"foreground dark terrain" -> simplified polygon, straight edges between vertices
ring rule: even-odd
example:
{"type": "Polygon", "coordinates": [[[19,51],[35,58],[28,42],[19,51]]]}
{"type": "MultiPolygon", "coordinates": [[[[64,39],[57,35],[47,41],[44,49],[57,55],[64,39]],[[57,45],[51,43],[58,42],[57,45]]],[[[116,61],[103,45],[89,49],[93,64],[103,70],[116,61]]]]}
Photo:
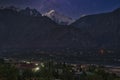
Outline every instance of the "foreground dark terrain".
{"type": "Polygon", "coordinates": [[[113,72],[111,68],[107,68],[102,66],[95,65],[83,64],[79,65],[75,64],[70,64],[57,62],[51,61],[38,62],[32,61],[18,61],[11,59],[13,60],[5,59],[1,59],[0,62],[0,79],[3,80],[120,80],[119,74],[113,73],[115,70],[116,69],[116,70],[120,70],[119,68],[114,68],[112,69],[114,70],[113,72]]]}

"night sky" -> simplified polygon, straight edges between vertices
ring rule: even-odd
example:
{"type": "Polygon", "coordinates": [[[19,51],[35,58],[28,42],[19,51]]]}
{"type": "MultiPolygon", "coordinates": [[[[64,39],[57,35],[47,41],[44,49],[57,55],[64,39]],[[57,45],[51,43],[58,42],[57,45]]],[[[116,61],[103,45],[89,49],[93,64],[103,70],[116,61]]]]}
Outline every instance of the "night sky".
{"type": "Polygon", "coordinates": [[[42,13],[44,13],[48,11],[53,9],[61,13],[71,17],[74,18],[78,18],[83,15],[94,14],[98,13],[107,12],[111,11],[119,7],[120,7],[120,0],[0,0],[0,5],[3,6],[9,6],[13,5],[17,7],[23,8],[28,7],[35,8],[41,12],[42,13]]]}

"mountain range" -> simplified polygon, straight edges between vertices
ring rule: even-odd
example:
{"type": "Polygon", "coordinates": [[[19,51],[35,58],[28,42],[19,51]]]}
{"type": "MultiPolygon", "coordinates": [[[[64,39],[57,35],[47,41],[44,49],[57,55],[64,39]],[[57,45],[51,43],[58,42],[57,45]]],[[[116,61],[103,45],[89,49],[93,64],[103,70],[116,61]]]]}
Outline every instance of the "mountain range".
{"type": "Polygon", "coordinates": [[[0,48],[1,50],[6,49],[25,49],[29,48],[30,49],[34,48],[37,49],[41,49],[45,48],[48,49],[53,48],[51,49],[68,48],[86,49],[105,48],[111,48],[109,49],[116,48],[120,48],[120,9],[116,9],[116,10],[111,12],[85,16],[79,19],[70,25],[59,25],[49,18],[45,16],[42,16],[37,10],[28,8],[24,9],[18,11],[13,9],[7,8],[3,8],[1,9],[0,10],[0,48]]]}

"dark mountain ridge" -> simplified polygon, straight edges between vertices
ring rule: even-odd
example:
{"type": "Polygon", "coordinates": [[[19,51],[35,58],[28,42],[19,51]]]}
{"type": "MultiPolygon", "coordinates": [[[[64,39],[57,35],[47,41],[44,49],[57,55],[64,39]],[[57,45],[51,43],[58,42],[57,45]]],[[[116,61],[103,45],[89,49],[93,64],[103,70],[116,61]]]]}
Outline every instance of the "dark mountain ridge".
{"type": "Polygon", "coordinates": [[[57,24],[50,19],[46,17],[40,16],[41,15],[37,16],[29,15],[28,9],[23,10],[21,10],[25,12],[23,13],[22,14],[20,10],[18,13],[18,11],[11,9],[1,9],[0,12],[0,38],[1,36],[0,43],[1,44],[0,48],[2,49],[6,48],[4,49],[11,48],[9,49],[20,48],[37,48],[35,49],[42,48],[62,48],[70,48],[68,47],[75,48],[82,46],[80,47],[87,47],[85,46],[89,43],[85,43],[85,41],[89,42],[87,38],[88,38],[86,34],[86,38],[83,34],[85,33],[81,33],[78,28],[70,27],[66,26],[62,26],[57,24]],[[28,11],[28,14],[23,14],[26,13],[27,13],[28,11]]]}
{"type": "Polygon", "coordinates": [[[120,46],[120,8],[116,9],[116,10],[112,12],[99,14],[93,15],[89,15],[81,18],[76,21],[75,23],[71,24],[72,26],[80,28],[83,31],[88,32],[96,43],[94,44],[96,44],[100,47],[111,48],[109,47],[114,48],[119,48],[120,46]]]}
{"type": "Polygon", "coordinates": [[[112,12],[108,13],[92,15],[89,15],[81,18],[71,25],[69,26],[62,26],[57,24],[53,21],[47,17],[43,17],[37,10],[33,9],[27,8],[23,10],[17,11],[13,9],[9,9],[5,8],[6,9],[0,9],[0,48],[1,50],[8,49],[44,49],[42,48],[47,49],[53,48],[51,49],[68,48],[86,49],[105,48],[120,48],[120,21],[120,13],[119,9],[116,10],[112,12]]]}

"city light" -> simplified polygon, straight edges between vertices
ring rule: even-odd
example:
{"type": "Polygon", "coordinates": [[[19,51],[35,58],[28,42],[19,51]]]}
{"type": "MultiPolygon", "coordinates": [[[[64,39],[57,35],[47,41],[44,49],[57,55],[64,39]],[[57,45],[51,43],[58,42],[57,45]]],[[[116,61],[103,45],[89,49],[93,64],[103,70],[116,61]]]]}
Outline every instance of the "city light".
{"type": "Polygon", "coordinates": [[[36,72],[40,70],[40,69],[41,68],[37,67],[32,70],[35,72],[36,72]]]}
{"type": "Polygon", "coordinates": [[[34,65],[38,66],[40,64],[37,63],[34,65]]]}

